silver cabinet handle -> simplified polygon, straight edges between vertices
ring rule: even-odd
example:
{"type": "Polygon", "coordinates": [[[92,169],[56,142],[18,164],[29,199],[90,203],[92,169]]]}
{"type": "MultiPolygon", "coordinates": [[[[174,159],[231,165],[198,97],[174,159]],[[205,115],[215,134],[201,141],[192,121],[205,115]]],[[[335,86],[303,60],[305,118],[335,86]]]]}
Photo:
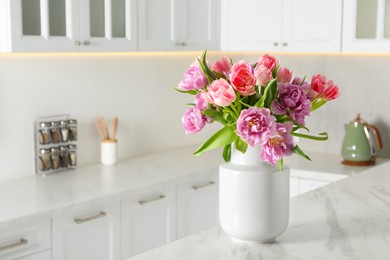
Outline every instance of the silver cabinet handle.
{"type": "Polygon", "coordinates": [[[143,206],[146,204],[156,201],[166,198],[165,197],[164,195],[159,195],[158,197],[147,200],[141,200],[140,199],[139,204],[143,206]]]}
{"type": "Polygon", "coordinates": [[[80,224],[93,220],[103,217],[104,217],[108,214],[107,213],[103,211],[102,210],[99,214],[85,218],[75,218],[74,221],[75,223],[80,224]]]}
{"type": "Polygon", "coordinates": [[[77,46],[80,46],[81,44],[81,42],[77,40],[78,41],[76,41],[73,43],[77,46]]]}
{"type": "Polygon", "coordinates": [[[284,47],[287,47],[288,45],[287,41],[286,43],[285,41],[283,44],[284,47]]]}
{"type": "Polygon", "coordinates": [[[83,45],[87,46],[91,44],[90,43],[89,41],[85,41],[84,40],[83,45]]]}
{"type": "Polygon", "coordinates": [[[27,244],[28,242],[28,240],[22,238],[22,239],[19,240],[21,241],[8,245],[7,245],[0,247],[0,252],[8,250],[22,246],[27,244]]]}
{"type": "Polygon", "coordinates": [[[193,184],[192,189],[197,190],[210,186],[215,184],[215,182],[211,181],[210,182],[203,184],[198,185],[194,185],[193,184]]]}
{"type": "Polygon", "coordinates": [[[180,42],[178,41],[174,44],[177,46],[187,46],[187,43],[185,42],[180,42]]]}
{"type": "Polygon", "coordinates": [[[274,42],[273,45],[274,46],[276,47],[280,44],[278,42],[274,42]]]}

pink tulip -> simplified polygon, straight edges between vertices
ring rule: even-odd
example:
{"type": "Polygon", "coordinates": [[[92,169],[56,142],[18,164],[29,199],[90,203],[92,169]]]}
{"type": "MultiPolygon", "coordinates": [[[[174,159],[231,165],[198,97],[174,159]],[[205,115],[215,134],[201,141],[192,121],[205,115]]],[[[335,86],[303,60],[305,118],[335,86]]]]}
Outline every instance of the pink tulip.
{"type": "Polygon", "coordinates": [[[275,57],[267,54],[264,55],[258,59],[257,66],[261,66],[262,65],[264,66],[272,72],[277,66],[278,64],[278,62],[275,57]]]}
{"type": "Polygon", "coordinates": [[[288,69],[284,67],[279,67],[276,74],[277,80],[278,82],[285,83],[290,82],[290,81],[292,77],[292,72],[288,69]]]}
{"type": "Polygon", "coordinates": [[[225,56],[224,55],[221,59],[216,62],[212,68],[212,70],[216,71],[217,72],[226,76],[227,77],[232,66],[231,62],[229,58],[225,56]]]}
{"type": "Polygon", "coordinates": [[[211,99],[215,105],[220,106],[224,106],[222,107],[229,106],[236,99],[236,95],[232,86],[224,79],[220,79],[218,80],[214,80],[210,85],[208,88],[208,94],[211,99]]]}
{"type": "Polygon", "coordinates": [[[238,61],[240,62],[236,64],[231,68],[229,78],[232,85],[235,90],[236,90],[244,96],[249,96],[255,94],[255,80],[256,82],[253,72],[253,66],[250,64],[244,61],[238,61]]]}
{"type": "Polygon", "coordinates": [[[188,108],[184,115],[182,117],[182,123],[186,133],[189,134],[194,134],[200,131],[204,128],[206,121],[206,117],[202,114],[201,110],[195,107],[191,107],[189,108],[188,108]]]}
{"type": "Polygon", "coordinates": [[[267,142],[262,147],[260,154],[260,161],[267,162],[273,165],[275,165],[279,160],[283,158],[283,156],[288,156],[292,154],[292,150],[295,145],[294,140],[290,133],[292,129],[293,125],[290,121],[285,123],[276,123],[276,135],[269,138],[267,142]]]}
{"type": "Polygon", "coordinates": [[[263,108],[252,107],[247,109],[242,110],[239,117],[237,121],[236,134],[239,136],[251,146],[264,145],[268,140],[268,139],[276,134],[276,128],[275,117],[271,116],[269,109],[263,108]]]}
{"type": "Polygon", "coordinates": [[[268,82],[272,79],[273,79],[272,71],[265,66],[263,65],[261,65],[256,67],[255,72],[256,84],[260,86],[266,86],[268,82]]]}

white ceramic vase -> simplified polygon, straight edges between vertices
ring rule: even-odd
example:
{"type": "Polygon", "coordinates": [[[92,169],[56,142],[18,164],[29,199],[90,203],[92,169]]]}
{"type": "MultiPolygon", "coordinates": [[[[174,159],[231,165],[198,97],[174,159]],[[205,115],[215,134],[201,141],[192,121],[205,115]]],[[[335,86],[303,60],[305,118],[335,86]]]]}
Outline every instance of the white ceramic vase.
{"type": "Polygon", "coordinates": [[[289,217],[289,169],[286,165],[281,173],[279,167],[260,162],[259,159],[260,147],[249,147],[244,155],[232,147],[231,161],[220,165],[219,172],[219,210],[220,226],[225,233],[236,240],[244,242],[263,243],[272,242],[285,231],[288,225],[289,217]]]}

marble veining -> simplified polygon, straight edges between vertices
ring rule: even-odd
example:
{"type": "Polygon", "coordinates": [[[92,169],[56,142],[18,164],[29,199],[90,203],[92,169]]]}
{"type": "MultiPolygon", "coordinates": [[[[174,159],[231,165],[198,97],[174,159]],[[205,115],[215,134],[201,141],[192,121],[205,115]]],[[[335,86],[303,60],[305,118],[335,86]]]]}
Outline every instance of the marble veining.
{"type": "Polygon", "coordinates": [[[270,259],[313,260],[345,259],[364,260],[381,260],[390,259],[390,161],[369,170],[296,197],[291,200],[290,224],[286,232],[273,243],[265,244],[243,244],[232,240],[228,237],[217,227],[190,236],[134,257],[130,260],[177,260],[181,259],[192,260],[206,259],[221,260],[266,260],[270,259]]]}

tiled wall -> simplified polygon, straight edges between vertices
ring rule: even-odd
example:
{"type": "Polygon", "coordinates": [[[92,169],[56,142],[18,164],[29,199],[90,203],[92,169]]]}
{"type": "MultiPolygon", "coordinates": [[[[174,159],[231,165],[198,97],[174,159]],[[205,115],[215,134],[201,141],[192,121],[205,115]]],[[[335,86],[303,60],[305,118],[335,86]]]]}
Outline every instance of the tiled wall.
{"type": "MultiPolygon", "coordinates": [[[[39,116],[63,114],[70,114],[79,120],[79,135],[78,148],[80,165],[99,163],[99,137],[95,127],[95,119],[99,116],[105,116],[108,120],[115,116],[119,116],[119,157],[122,158],[183,145],[202,142],[214,131],[218,129],[218,125],[209,126],[204,132],[193,136],[186,136],[181,126],[180,118],[185,109],[184,104],[192,101],[190,97],[177,93],[174,88],[193,59],[201,53],[144,53],[74,54],[70,53],[56,54],[0,54],[0,179],[33,174],[33,120],[39,116]]],[[[390,158],[390,122],[389,105],[390,89],[388,77],[390,68],[390,55],[295,54],[274,53],[282,64],[293,70],[294,75],[311,77],[315,73],[325,74],[339,85],[342,93],[340,98],[314,112],[306,123],[313,133],[328,131],[331,138],[326,142],[302,141],[301,145],[305,150],[321,151],[339,153],[344,131],[344,124],[353,119],[357,113],[361,113],[362,118],[378,127],[383,135],[385,147],[379,155],[390,158]]],[[[210,53],[209,57],[210,63],[225,54],[237,61],[242,58],[252,62],[256,61],[259,53],[210,53]]]]}

